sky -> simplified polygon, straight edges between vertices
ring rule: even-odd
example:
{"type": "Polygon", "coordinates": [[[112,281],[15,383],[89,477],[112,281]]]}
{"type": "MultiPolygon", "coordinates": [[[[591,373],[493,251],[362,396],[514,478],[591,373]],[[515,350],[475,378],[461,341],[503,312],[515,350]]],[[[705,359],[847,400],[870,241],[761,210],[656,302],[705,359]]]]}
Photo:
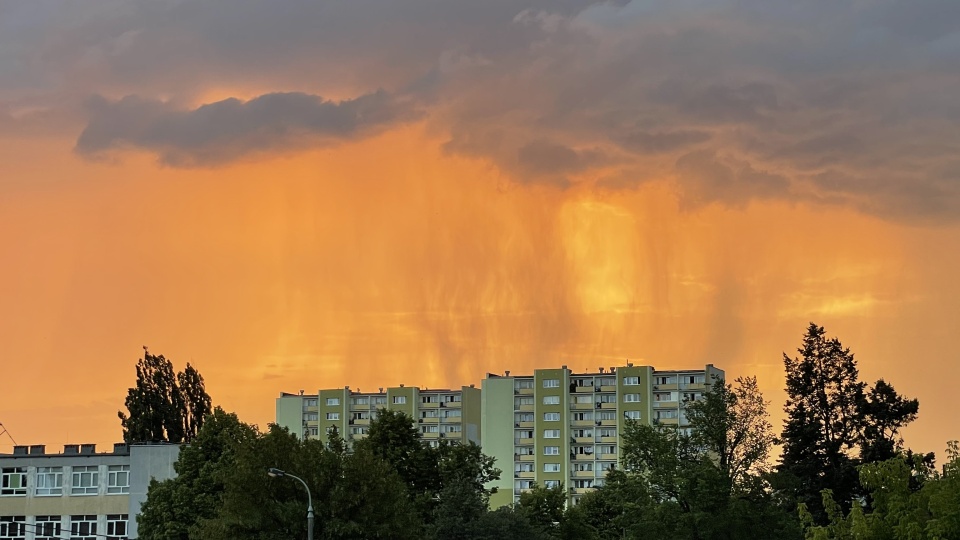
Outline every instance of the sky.
{"type": "MultiPolygon", "coordinates": [[[[403,384],[436,387],[479,384],[485,374],[567,365],[575,371],[631,363],[681,370],[713,363],[733,377],[757,375],[778,431],[782,420],[784,351],[793,356],[810,321],[822,325],[855,353],[863,381],[886,379],[902,394],[920,399],[920,419],[904,432],[909,447],[939,453],[960,434],[955,402],[960,359],[955,342],[960,322],[960,4],[954,0],[677,0],[672,2],[563,0],[350,0],[89,0],[81,2],[14,0],[0,3],[0,421],[20,444],[111,443],[122,439],[118,416],[144,348],[200,370],[215,403],[262,427],[273,420],[278,393],[348,386],[365,390],[403,384]]],[[[13,444],[3,435],[0,453],[13,444]]]]}

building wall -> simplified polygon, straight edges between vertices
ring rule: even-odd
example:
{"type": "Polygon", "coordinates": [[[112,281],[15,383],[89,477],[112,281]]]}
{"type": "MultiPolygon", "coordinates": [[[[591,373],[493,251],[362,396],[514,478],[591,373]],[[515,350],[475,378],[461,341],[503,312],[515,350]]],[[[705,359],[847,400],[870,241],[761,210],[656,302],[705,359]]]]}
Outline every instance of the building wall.
{"type": "Polygon", "coordinates": [[[131,516],[129,528],[130,532],[130,538],[137,538],[137,523],[135,518],[140,512],[142,505],[146,500],[150,481],[154,479],[161,481],[173,478],[177,475],[174,466],[179,457],[180,445],[174,444],[165,444],[157,445],[139,444],[130,446],[130,464],[131,468],[130,491],[127,513],[131,516]]]}
{"type": "Polygon", "coordinates": [[[472,442],[479,445],[482,443],[482,415],[481,411],[482,397],[481,389],[470,386],[465,386],[461,387],[462,405],[463,441],[472,442]]]}
{"type": "Polygon", "coordinates": [[[276,424],[286,427],[301,440],[304,436],[304,424],[303,420],[305,396],[286,394],[282,394],[276,401],[276,424]]]}
{"type": "Polygon", "coordinates": [[[504,425],[503,418],[512,418],[514,414],[514,379],[510,377],[488,377],[481,382],[482,397],[480,410],[484,453],[496,459],[495,466],[501,469],[501,477],[490,486],[498,491],[491,496],[490,507],[495,508],[512,504],[514,496],[514,428],[510,425],[504,425]]]}

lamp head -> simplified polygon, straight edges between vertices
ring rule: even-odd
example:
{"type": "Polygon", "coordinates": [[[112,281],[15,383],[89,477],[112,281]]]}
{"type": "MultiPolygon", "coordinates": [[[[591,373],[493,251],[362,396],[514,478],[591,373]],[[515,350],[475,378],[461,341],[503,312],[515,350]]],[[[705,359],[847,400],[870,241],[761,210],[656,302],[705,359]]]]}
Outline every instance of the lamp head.
{"type": "Polygon", "coordinates": [[[282,470],[275,468],[269,468],[268,471],[268,476],[276,478],[277,477],[281,477],[285,476],[285,472],[282,470]]]}

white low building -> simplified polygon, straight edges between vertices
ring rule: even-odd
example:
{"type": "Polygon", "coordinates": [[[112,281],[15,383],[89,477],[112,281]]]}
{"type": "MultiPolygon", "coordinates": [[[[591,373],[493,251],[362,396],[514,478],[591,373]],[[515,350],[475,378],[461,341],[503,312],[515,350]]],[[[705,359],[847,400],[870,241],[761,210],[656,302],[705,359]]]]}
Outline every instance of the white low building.
{"type": "Polygon", "coordinates": [[[179,454],[179,445],[173,444],[115,444],[112,452],[98,453],[92,444],[66,445],[61,453],[47,453],[44,445],[16,446],[13,454],[0,454],[0,540],[97,540],[112,539],[121,540],[137,538],[136,517],[143,502],[151,479],[164,480],[175,476],[174,464],[179,454]]]}

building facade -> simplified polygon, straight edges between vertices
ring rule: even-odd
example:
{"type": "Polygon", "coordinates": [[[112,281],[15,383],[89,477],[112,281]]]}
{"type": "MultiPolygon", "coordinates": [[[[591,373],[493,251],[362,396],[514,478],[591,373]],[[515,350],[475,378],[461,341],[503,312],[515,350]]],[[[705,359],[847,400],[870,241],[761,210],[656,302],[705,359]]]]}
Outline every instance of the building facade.
{"type": "Polygon", "coordinates": [[[574,373],[565,366],[558,369],[540,369],[529,375],[488,374],[482,383],[482,444],[484,453],[496,458],[496,463],[503,471],[501,479],[494,483],[497,491],[490,500],[492,508],[515,503],[521,494],[535,483],[547,487],[561,485],[568,489],[568,503],[575,504],[584,493],[603,484],[606,473],[619,463],[620,438],[627,418],[650,424],[654,422],[689,430],[683,407],[685,401],[700,399],[714,381],[723,378],[724,372],[709,364],[703,369],[671,371],[659,371],[650,366],[628,365],[599,370],[592,373],[574,373]]]}
{"type": "Polygon", "coordinates": [[[0,454],[0,540],[92,540],[137,538],[136,517],[143,502],[151,479],[163,480],[175,476],[173,465],[179,455],[179,446],[172,444],[115,445],[112,452],[98,453],[94,444],[66,445],[62,453],[47,453],[44,445],[16,446],[13,454],[0,454]]]}
{"type": "Polygon", "coordinates": [[[435,446],[442,439],[453,441],[481,443],[481,391],[473,386],[465,386],[457,390],[410,387],[402,385],[373,393],[365,393],[345,388],[320,390],[315,394],[298,394],[282,393],[276,401],[276,423],[304,439],[318,439],[326,442],[328,430],[334,426],[348,443],[367,437],[370,423],[381,409],[400,411],[414,419],[424,440],[435,446]]]}

